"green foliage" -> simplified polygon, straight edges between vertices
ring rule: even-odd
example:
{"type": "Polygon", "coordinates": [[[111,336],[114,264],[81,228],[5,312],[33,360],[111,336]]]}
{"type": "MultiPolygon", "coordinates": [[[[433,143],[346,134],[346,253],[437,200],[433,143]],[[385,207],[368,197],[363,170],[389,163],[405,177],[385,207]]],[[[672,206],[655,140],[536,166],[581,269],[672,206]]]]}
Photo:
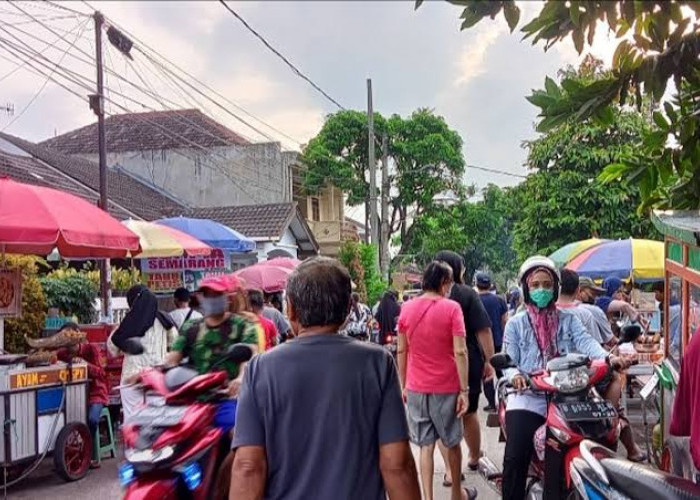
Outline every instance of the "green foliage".
{"type": "Polygon", "coordinates": [[[338,259],[349,271],[352,279],[356,286],[355,290],[360,296],[362,301],[368,304],[373,304],[381,298],[381,294],[387,289],[387,284],[381,278],[377,264],[377,246],[353,241],[348,241],[344,243],[339,252],[338,259]]]}
{"type": "MultiPolygon", "coordinates": [[[[602,179],[609,181],[625,178],[639,186],[643,210],[653,207],[693,209],[700,207],[700,108],[700,25],[684,13],[684,9],[700,16],[700,1],[647,1],[629,0],[607,1],[571,1],[547,0],[539,13],[520,29],[535,44],[542,41],[546,50],[570,36],[577,51],[582,53],[586,44],[593,44],[596,32],[613,32],[618,42],[613,58],[611,71],[605,78],[588,81],[564,79],[559,86],[549,79],[545,82],[545,89],[532,94],[528,100],[541,109],[538,130],[545,132],[556,128],[571,119],[581,121],[591,118],[606,126],[614,119],[614,102],[624,105],[633,96],[638,109],[642,108],[645,94],[652,102],[659,103],[672,80],[675,85],[676,97],[654,115],[654,122],[659,129],[642,133],[635,151],[622,157],[607,169],[602,179]]],[[[506,9],[505,2],[484,2],[476,0],[454,2],[464,7],[462,29],[470,28],[486,17],[494,19],[499,12],[506,9]]]]}
{"type": "Polygon", "coordinates": [[[62,315],[69,317],[75,315],[81,323],[90,324],[95,318],[95,311],[93,304],[97,297],[99,288],[86,272],[78,271],[74,269],[59,269],[40,279],[41,284],[49,306],[58,308],[62,315]]]}
{"type": "MultiPolygon", "coordinates": [[[[402,246],[408,245],[412,236],[411,225],[413,218],[440,209],[434,200],[437,195],[449,191],[460,193],[464,189],[461,180],[465,166],[462,154],[463,141],[456,131],[451,130],[443,118],[426,109],[419,109],[406,119],[395,114],[387,120],[376,112],[374,117],[375,131],[377,139],[377,158],[381,158],[381,136],[386,131],[388,139],[388,154],[391,166],[390,181],[390,235],[399,234],[402,246]]],[[[315,193],[328,184],[333,184],[346,192],[348,205],[354,206],[364,203],[369,199],[368,164],[368,139],[366,114],[358,111],[345,110],[329,116],[319,134],[311,140],[303,152],[302,160],[306,167],[303,174],[303,185],[306,192],[315,193]]]]}
{"type": "Polygon", "coordinates": [[[30,256],[9,255],[5,257],[6,267],[13,269],[20,268],[22,278],[22,317],[5,320],[4,343],[5,350],[11,353],[24,353],[27,349],[25,337],[37,338],[44,327],[47,309],[45,297],[38,278],[38,268],[41,264],[45,264],[42,259],[30,256]]]}

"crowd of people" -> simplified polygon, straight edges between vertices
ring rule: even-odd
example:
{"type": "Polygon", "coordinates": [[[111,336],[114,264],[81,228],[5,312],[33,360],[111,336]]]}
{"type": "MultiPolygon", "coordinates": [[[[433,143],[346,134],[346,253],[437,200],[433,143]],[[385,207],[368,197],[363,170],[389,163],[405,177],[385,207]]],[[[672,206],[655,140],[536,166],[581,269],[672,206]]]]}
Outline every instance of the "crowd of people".
{"type": "MultiPolygon", "coordinates": [[[[609,358],[612,365],[623,370],[631,360],[610,354],[616,343],[614,315],[624,314],[633,322],[642,318],[629,303],[624,284],[616,279],[605,280],[602,287],[570,270],[559,271],[549,259],[538,256],[527,260],[521,268],[518,287],[509,289],[505,299],[496,294],[492,278],[485,272],[476,273],[473,288],[466,283],[464,260],[455,252],[443,251],[424,270],[420,293],[412,299],[387,290],[372,311],[351,288],[349,272],[335,260],[319,257],[302,262],[288,279],[284,308],[279,297],[252,290],[232,275],[204,279],[195,295],[181,289],[174,293],[175,309],[168,314],[159,310],[156,298],[144,285],[132,288],[127,297],[131,310],[108,341],[111,351],[125,353],[121,392],[125,422],[144,399],[132,385],[144,366],[174,365],[186,360],[201,374],[209,371],[216,356],[235,343],[247,344],[256,355],[247,363],[223,363],[228,376],[228,399],[218,405],[215,423],[232,437],[232,451],[227,461],[232,498],[385,498],[433,498],[434,454],[437,446],[446,464],[442,485],[450,489],[453,500],[475,497],[474,489],[462,487],[464,465],[474,471],[482,454],[481,431],[478,416],[480,393],[484,391],[487,413],[496,411],[494,383],[503,376],[518,392],[507,400],[506,425],[518,430],[507,434],[504,458],[503,498],[523,499],[535,432],[545,423],[546,400],[527,390],[526,376],[544,367],[551,358],[570,353],[582,353],[593,359],[609,358]],[[488,361],[497,352],[507,353],[516,366],[496,373],[488,361]],[[389,336],[397,338],[396,360],[383,346],[389,336]],[[128,341],[137,337],[144,348],[142,353],[130,353],[128,341]],[[409,442],[420,448],[418,468],[414,462],[409,442]],[[465,440],[469,455],[462,457],[461,440],[465,440]]],[[[613,374],[596,389],[617,407],[621,391],[620,379],[613,374]]],[[[627,425],[620,438],[631,461],[645,460],[627,425]]]]}

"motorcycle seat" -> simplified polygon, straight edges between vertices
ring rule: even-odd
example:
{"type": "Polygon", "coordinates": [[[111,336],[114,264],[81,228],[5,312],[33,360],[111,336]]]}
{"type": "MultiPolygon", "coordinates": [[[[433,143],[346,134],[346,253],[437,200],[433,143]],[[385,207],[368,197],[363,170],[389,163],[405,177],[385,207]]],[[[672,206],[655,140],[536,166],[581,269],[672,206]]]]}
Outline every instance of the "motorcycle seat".
{"type": "Polygon", "coordinates": [[[600,461],[609,478],[611,485],[630,498],[649,500],[688,500],[700,498],[700,486],[690,481],[654,470],[640,464],[617,458],[608,458],[600,461]]]}

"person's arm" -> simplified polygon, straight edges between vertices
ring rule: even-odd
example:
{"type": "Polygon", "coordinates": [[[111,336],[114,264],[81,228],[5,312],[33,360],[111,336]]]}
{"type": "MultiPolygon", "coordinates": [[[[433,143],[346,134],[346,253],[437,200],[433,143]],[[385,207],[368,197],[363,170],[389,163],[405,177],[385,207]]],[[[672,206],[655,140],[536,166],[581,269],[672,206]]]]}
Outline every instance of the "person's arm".
{"type": "Polygon", "coordinates": [[[569,316],[570,322],[569,324],[571,336],[576,347],[577,351],[588,356],[592,359],[602,359],[608,357],[609,353],[603,348],[599,342],[590,335],[581,321],[575,316],[571,315],[569,316]]]}
{"type": "Polygon", "coordinates": [[[616,313],[620,312],[627,316],[633,322],[638,320],[640,316],[639,312],[630,304],[622,300],[612,300],[608,307],[608,313],[616,313]]]}
{"type": "Polygon", "coordinates": [[[491,328],[492,326],[490,318],[478,293],[469,288],[471,296],[468,295],[469,305],[467,317],[465,321],[469,331],[475,333],[485,361],[483,378],[487,379],[493,377],[493,370],[489,362],[495,351],[495,347],[491,328]]]}
{"type": "Polygon", "coordinates": [[[495,353],[495,346],[493,340],[493,336],[491,328],[485,328],[480,330],[476,333],[478,341],[483,352],[485,364],[484,367],[484,377],[489,378],[493,376],[493,370],[490,365],[490,360],[495,353]]]}
{"type": "Polygon", "coordinates": [[[183,334],[178,336],[173,343],[170,352],[165,355],[164,361],[165,366],[176,366],[184,359],[185,355],[185,351],[188,350],[188,346],[187,335],[186,331],[183,331],[183,334]]]}
{"type": "MultiPolygon", "coordinates": [[[[516,321],[512,320],[506,324],[506,327],[504,333],[504,341],[502,351],[508,355],[516,366],[518,366],[520,362],[520,354],[519,343],[520,333],[516,325],[516,321]]],[[[508,381],[512,383],[515,376],[522,375],[518,368],[505,368],[503,372],[508,381]]]]}
{"type": "Polygon", "coordinates": [[[80,344],[78,352],[78,356],[85,360],[87,364],[88,377],[92,380],[104,379],[106,375],[99,362],[99,353],[96,346],[89,344],[80,344]]]}
{"type": "Polygon", "coordinates": [[[469,388],[468,381],[468,363],[464,317],[460,307],[456,302],[453,302],[454,306],[452,313],[452,326],[453,352],[459,379],[460,391],[457,406],[457,416],[461,418],[466,412],[468,407],[467,396],[469,388]]]}
{"type": "Polygon", "coordinates": [[[264,496],[267,471],[267,461],[264,447],[260,446],[243,446],[237,449],[232,467],[231,480],[229,495],[229,500],[261,500],[264,496]]]}
{"type": "Polygon", "coordinates": [[[416,467],[412,453],[408,441],[402,441],[400,442],[388,443],[380,446],[379,453],[379,464],[382,477],[388,496],[390,500],[398,499],[415,500],[420,500],[421,496],[416,467]]]}
{"type": "Polygon", "coordinates": [[[397,347],[397,358],[398,372],[401,390],[405,391],[406,384],[407,366],[408,345],[407,336],[408,326],[406,323],[406,317],[402,314],[399,318],[398,326],[397,347]]]}
{"type": "MultiPolygon", "coordinates": [[[[251,349],[254,357],[259,352],[258,348],[259,336],[259,323],[254,323],[251,321],[245,320],[245,325],[243,326],[243,330],[241,343],[248,345],[251,349]]],[[[247,362],[243,362],[239,366],[238,376],[229,383],[229,395],[234,398],[240,390],[245,374],[247,362]]]]}

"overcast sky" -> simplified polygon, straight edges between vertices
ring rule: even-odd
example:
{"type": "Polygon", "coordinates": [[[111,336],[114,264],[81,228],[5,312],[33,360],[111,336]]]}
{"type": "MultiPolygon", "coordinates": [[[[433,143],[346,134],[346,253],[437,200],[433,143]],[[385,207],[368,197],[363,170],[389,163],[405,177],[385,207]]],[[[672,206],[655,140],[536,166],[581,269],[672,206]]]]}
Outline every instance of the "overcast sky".
{"type": "MultiPolygon", "coordinates": [[[[375,109],[381,113],[406,115],[420,107],[431,107],[462,135],[465,145],[464,152],[467,163],[524,175],[522,141],[536,137],[533,126],[537,110],[524,99],[531,89],[541,87],[546,75],[554,76],[560,67],[580,61],[570,41],[547,52],[508,32],[504,20],[486,21],[466,32],[459,31],[461,9],[443,2],[427,2],[415,12],[412,1],[268,2],[231,2],[231,6],[314,81],[347,108],[366,109],[365,79],[373,79],[375,109]]],[[[320,129],[325,115],[337,109],[287,68],[217,2],[110,2],[92,2],[107,16],[170,59],[258,117],[303,143],[320,129]]],[[[35,141],[87,124],[95,119],[84,102],[50,82],[27,110],[5,131],[35,141]]],[[[43,85],[44,79],[22,70],[0,81],[0,103],[14,103],[16,116],[43,85]]],[[[503,186],[519,182],[516,178],[468,169],[465,180],[483,188],[489,181],[503,186]]],[[[105,63],[130,79],[135,79],[133,68],[112,48],[105,63]]],[[[593,53],[609,61],[613,43],[601,38],[593,53]]],[[[0,10],[1,22],[22,20],[18,12],[6,3],[0,10]]],[[[221,112],[215,116],[230,127],[252,137],[257,136],[221,112]]],[[[88,24],[79,45],[92,52],[92,24],[88,24]]],[[[537,2],[519,2],[525,19],[538,10],[537,2]]],[[[44,39],[52,39],[33,24],[22,26],[44,39]]],[[[16,66],[0,58],[0,77],[16,66]]],[[[72,29],[80,19],[64,20],[63,29],[72,29]]],[[[86,5],[72,2],[63,4],[87,12],[86,5]]],[[[5,127],[13,117],[0,115],[0,128],[5,127]]],[[[57,15],[44,3],[45,15],[57,15]]],[[[108,79],[108,85],[118,90],[117,82],[108,79]]],[[[84,73],[91,77],[95,74],[84,67],[84,73]]],[[[19,2],[27,10],[29,2],[19,2]]]]}

